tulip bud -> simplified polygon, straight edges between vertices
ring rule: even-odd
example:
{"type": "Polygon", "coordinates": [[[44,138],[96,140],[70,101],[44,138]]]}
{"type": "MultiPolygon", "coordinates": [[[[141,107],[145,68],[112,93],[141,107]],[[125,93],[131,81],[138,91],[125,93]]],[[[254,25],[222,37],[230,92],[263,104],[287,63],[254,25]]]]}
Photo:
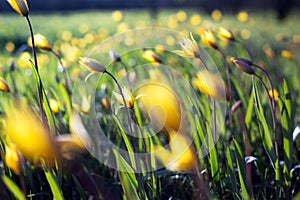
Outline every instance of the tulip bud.
{"type": "Polygon", "coordinates": [[[10,92],[10,89],[6,81],[1,78],[0,79],[0,91],[6,92],[10,92]]]}
{"type": "Polygon", "coordinates": [[[5,162],[8,167],[16,174],[19,175],[21,174],[22,166],[23,159],[20,153],[19,153],[14,145],[9,145],[11,146],[6,146],[5,151],[5,162]]]}
{"type": "MultiPolygon", "coordinates": [[[[34,35],[35,46],[40,49],[43,50],[48,51],[52,51],[52,47],[50,43],[49,42],[46,37],[40,34],[35,34],[37,35],[34,35]]],[[[29,38],[28,41],[28,45],[31,46],[32,46],[31,38],[29,38]]]]}
{"type": "Polygon", "coordinates": [[[253,75],[251,74],[255,74],[255,69],[251,66],[252,64],[252,62],[248,60],[239,58],[231,58],[231,61],[241,70],[247,73],[253,75]]]}
{"type": "Polygon", "coordinates": [[[100,63],[97,61],[93,59],[89,58],[80,58],[80,64],[87,68],[90,72],[95,73],[96,73],[100,74],[105,72],[106,70],[105,66],[100,63]]]}
{"type": "Polygon", "coordinates": [[[25,17],[27,17],[29,13],[29,10],[28,5],[26,0],[7,0],[7,1],[14,10],[22,16],[25,17]]]}

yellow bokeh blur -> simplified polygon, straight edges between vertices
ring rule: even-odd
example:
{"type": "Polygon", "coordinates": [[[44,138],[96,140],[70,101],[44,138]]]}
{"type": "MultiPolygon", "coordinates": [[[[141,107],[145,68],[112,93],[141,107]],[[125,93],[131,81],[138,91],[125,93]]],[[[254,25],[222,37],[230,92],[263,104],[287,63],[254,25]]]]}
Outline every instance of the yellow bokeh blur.
{"type": "Polygon", "coordinates": [[[178,130],[180,126],[181,120],[181,107],[180,102],[177,96],[173,90],[167,86],[155,82],[151,82],[144,85],[137,89],[137,91],[133,94],[136,96],[140,95],[140,98],[137,99],[141,106],[141,111],[147,114],[151,114],[152,122],[159,127],[163,126],[167,128],[172,128],[170,129],[178,130]]]}

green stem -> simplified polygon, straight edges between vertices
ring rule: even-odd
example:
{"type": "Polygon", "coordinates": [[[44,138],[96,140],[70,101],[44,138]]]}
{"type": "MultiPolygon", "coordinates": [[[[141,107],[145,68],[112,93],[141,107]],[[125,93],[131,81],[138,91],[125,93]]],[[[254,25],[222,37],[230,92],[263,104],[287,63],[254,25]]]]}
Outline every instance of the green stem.
{"type": "MultiPolygon", "coordinates": [[[[41,78],[38,84],[38,89],[39,105],[42,118],[43,123],[45,127],[49,130],[48,122],[47,117],[45,113],[45,111],[43,107],[43,100],[42,87],[42,83],[41,78]]],[[[38,66],[36,51],[35,46],[33,30],[30,20],[28,16],[26,16],[26,20],[28,24],[30,31],[31,40],[32,44],[32,50],[34,58],[34,63],[37,73],[39,73],[38,66]]]]}
{"type": "Polygon", "coordinates": [[[66,70],[62,62],[61,55],[60,57],[59,53],[56,52],[52,49],[51,51],[57,58],[59,62],[59,63],[63,69],[63,73],[65,81],[65,86],[69,94],[71,94],[71,90],[67,74],[66,70]]]}

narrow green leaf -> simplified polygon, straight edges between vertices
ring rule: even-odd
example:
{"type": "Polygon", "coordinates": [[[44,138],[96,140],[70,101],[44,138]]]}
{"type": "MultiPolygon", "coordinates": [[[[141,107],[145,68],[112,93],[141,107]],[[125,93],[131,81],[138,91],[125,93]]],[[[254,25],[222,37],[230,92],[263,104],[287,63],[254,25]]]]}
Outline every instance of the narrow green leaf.
{"type": "Polygon", "coordinates": [[[234,199],[238,199],[239,195],[238,194],[236,178],[235,173],[234,167],[234,163],[232,158],[231,153],[229,146],[227,146],[226,149],[227,161],[227,165],[229,169],[229,175],[230,177],[232,190],[234,199]]]}
{"type": "Polygon", "coordinates": [[[131,199],[136,200],[140,199],[140,198],[137,192],[138,188],[138,183],[134,173],[134,171],[132,168],[119,153],[118,151],[114,150],[113,150],[119,169],[119,173],[123,189],[124,193],[126,199],[131,200],[131,199]]]}
{"type": "Polygon", "coordinates": [[[124,132],[123,128],[118,119],[114,114],[113,117],[115,120],[115,121],[120,129],[121,134],[124,141],[129,154],[131,163],[134,168],[135,170],[136,168],[136,163],[135,161],[133,148],[131,143],[129,139],[127,134],[124,132]]]}
{"type": "Polygon", "coordinates": [[[245,92],[243,88],[241,88],[241,84],[239,83],[237,79],[234,78],[234,76],[231,76],[231,81],[233,82],[233,86],[234,86],[242,102],[242,105],[247,105],[247,100],[245,94],[245,92]]]}
{"type": "Polygon", "coordinates": [[[238,171],[241,188],[242,190],[241,194],[243,198],[244,199],[248,199],[250,198],[247,190],[246,179],[246,163],[244,159],[244,155],[237,141],[234,138],[235,151],[236,149],[235,153],[237,160],[238,171]]]}
{"type": "Polygon", "coordinates": [[[261,103],[259,95],[255,82],[253,80],[253,88],[255,104],[255,109],[257,117],[259,124],[259,128],[260,132],[263,142],[263,144],[270,159],[273,167],[274,167],[275,170],[275,163],[276,159],[274,147],[272,141],[272,139],[268,124],[265,118],[263,109],[261,103]]]}
{"type": "Polygon", "coordinates": [[[53,196],[55,200],[63,200],[64,198],[61,190],[58,184],[58,183],[57,179],[52,170],[48,170],[44,169],[44,174],[45,172],[46,177],[51,189],[53,196]]]}
{"type": "Polygon", "coordinates": [[[55,124],[54,117],[51,110],[47,97],[42,83],[41,78],[38,72],[35,67],[33,62],[30,59],[31,63],[31,66],[33,71],[35,75],[37,80],[37,84],[40,85],[41,85],[42,95],[43,107],[45,111],[47,119],[49,124],[50,132],[54,135],[56,135],[56,128],[55,124]]]}
{"type": "Polygon", "coordinates": [[[253,113],[254,107],[254,92],[252,92],[250,97],[248,105],[246,114],[245,118],[245,122],[246,126],[249,130],[250,127],[250,124],[252,120],[253,113]]]}
{"type": "Polygon", "coordinates": [[[213,136],[213,132],[212,134],[210,127],[207,128],[208,140],[209,152],[210,158],[209,156],[210,161],[211,171],[212,176],[215,181],[218,182],[220,181],[220,174],[218,162],[217,152],[213,136]]]}
{"type": "Polygon", "coordinates": [[[4,175],[2,175],[2,179],[4,183],[7,187],[13,194],[17,199],[22,200],[26,200],[26,198],[20,188],[8,177],[4,175]]]}

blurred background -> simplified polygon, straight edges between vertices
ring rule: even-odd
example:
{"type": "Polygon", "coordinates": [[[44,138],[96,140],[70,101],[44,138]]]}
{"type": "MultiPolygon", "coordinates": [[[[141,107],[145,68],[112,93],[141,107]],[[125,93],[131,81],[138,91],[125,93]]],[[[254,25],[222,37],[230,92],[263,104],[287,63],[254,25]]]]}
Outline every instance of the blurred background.
{"type": "MultiPolygon", "coordinates": [[[[283,19],[289,14],[291,10],[298,9],[300,8],[300,0],[253,0],[249,1],[233,0],[228,0],[224,1],[218,0],[153,0],[149,1],[131,0],[63,0],[65,1],[57,0],[46,1],[34,0],[27,1],[30,5],[31,10],[38,11],[65,11],[70,10],[93,9],[121,9],[142,8],[151,10],[154,14],[158,9],[173,8],[194,8],[198,9],[202,11],[210,12],[214,9],[219,9],[223,12],[234,12],[238,10],[245,9],[249,11],[260,11],[271,10],[276,11],[278,19],[283,19]]],[[[11,10],[6,2],[2,1],[0,5],[0,12],[6,12],[11,10]]]]}

